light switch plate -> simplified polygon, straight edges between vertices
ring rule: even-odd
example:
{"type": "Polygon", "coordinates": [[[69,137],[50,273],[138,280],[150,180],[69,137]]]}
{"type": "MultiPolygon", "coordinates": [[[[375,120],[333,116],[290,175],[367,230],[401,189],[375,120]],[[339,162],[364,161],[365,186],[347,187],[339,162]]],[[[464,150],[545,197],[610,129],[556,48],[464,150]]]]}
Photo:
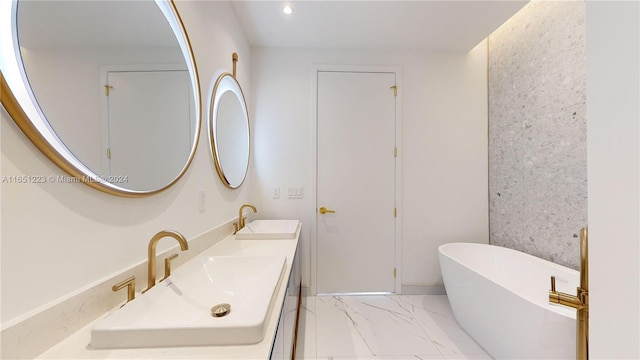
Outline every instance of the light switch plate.
{"type": "Polygon", "coordinates": [[[288,198],[291,199],[302,199],[303,197],[303,187],[289,187],[288,190],[288,198]]]}

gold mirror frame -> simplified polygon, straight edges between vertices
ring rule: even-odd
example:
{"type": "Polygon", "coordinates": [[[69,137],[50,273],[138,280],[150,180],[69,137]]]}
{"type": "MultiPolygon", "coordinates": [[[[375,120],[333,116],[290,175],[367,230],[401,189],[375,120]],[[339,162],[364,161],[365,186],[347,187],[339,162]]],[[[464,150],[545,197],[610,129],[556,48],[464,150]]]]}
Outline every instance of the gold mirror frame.
{"type": "Polygon", "coordinates": [[[238,60],[238,54],[234,52],[232,56],[233,64],[233,73],[224,72],[218,77],[214,86],[210,101],[208,125],[209,131],[209,140],[211,152],[215,165],[218,176],[225,186],[230,189],[237,189],[243,184],[247,176],[250,159],[251,144],[250,122],[245,97],[241,87],[236,78],[236,64],[238,60]],[[230,90],[238,99],[242,107],[242,111],[247,123],[247,151],[246,164],[241,182],[233,183],[225,172],[220,159],[220,150],[218,149],[219,143],[216,139],[217,134],[216,130],[218,106],[223,94],[230,90]],[[220,90],[226,78],[231,80],[227,81],[232,85],[220,90]]]}
{"type": "Polygon", "coordinates": [[[173,180],[161,188],[150,190],[131,190],[106,181],[82,163],[65,145],[56,134],[31,96],[28,82],[24,78],[20,54],[17,43],[15,22],[17,0],[7,1],[3,0],[0,5],[0,15],[5,18],[0,23],[0,36],[2,51],[6,57],[0,58],[0,102],[17,125],[35,146],[48,158],[64,171],[86,185],[108,194],[132,198],[149,196],[164,191],[176,183],[183,176],[193,160],[197,147],[201,129],[201,99],[199,79],[194,56],[189,38],[180,15],[173,0],[154,0],[168,21],[178,41],[189,72],[194,100],[195,116],[195,125],[193,142],[189,156],[184,166],[173,180]]]}

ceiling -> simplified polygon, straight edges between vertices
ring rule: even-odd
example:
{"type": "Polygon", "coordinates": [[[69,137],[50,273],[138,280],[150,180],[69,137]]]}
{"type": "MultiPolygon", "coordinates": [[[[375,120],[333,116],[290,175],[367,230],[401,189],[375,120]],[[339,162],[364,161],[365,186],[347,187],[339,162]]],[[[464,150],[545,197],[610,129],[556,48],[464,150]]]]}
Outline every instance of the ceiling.
{"type": "Polygon", "coordinates": [[[397,50],[401,49],[453,51],[469,51],[525,5],[527,1],[518,0],[494,1],[467,1],[447,0],[435,1],[423,0],[405,1],[401,0],[381,1],[242,1],[236,0],[231,3],[252,47],[317,48],[397,50]],[[292,15],[285,15],[282,10],[285,4],[290,4],[294,11],[292,15]]]}
{"type": "Polygon", "coordinates": [[[129,1],[95,0],[90,1],[30,0],[32,1],[18,1],[17,14],[18,37],[20,46],[28,49],[65,48],[173,47],[177,48],[178,44],[171,28],[165,17],[154,1],[129,1]]]}
{"type": "MultiPolygon", "coordinates": [[[[252,47],[315,48],[398,50],[402,49],[451,51],[469,51],[526,4],[528,0],[470,1],[446,0],[389,0],[385,1],[349,0],[315,0],[287,1],[266,0],[256,1],[230,0],[231,4],[252,47]],[[282,10],[285,4],[290,4],[294,10],[293,15],[285,15],[282,10]]],[[[24,47],[54,47],[85,46],[89,47],[132,46],[175,46],[175,39],[166,21],[153,1],[21,1],[18,9],[20,42],[24,47]]]]}

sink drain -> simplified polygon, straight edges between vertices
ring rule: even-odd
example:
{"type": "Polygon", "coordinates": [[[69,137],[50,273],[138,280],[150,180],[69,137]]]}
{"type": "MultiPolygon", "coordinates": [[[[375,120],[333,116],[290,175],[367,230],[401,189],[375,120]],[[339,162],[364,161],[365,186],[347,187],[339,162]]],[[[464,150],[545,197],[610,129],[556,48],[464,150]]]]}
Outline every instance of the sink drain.
{"type": "Polygon", "coordinates": [[[222,303],[214,306],[211,309],[211,316],[214,317],[223,317],[229,314],[231,309],[231,305],[226,303],[222,303]]]}

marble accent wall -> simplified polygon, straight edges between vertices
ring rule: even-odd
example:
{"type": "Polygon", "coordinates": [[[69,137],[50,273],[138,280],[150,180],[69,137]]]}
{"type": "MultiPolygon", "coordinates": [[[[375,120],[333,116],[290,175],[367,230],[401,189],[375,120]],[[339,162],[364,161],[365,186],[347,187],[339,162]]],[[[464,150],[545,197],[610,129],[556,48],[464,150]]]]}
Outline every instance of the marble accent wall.
{"type": "Polygon", "coordinates": [[[586,104],[585,5],[583,1],[532,1],[489,37],[489,159],[490,243],[519,250],[575,269],[579,269],[579,229],[587,225],[587,177],[586,104]]]}

